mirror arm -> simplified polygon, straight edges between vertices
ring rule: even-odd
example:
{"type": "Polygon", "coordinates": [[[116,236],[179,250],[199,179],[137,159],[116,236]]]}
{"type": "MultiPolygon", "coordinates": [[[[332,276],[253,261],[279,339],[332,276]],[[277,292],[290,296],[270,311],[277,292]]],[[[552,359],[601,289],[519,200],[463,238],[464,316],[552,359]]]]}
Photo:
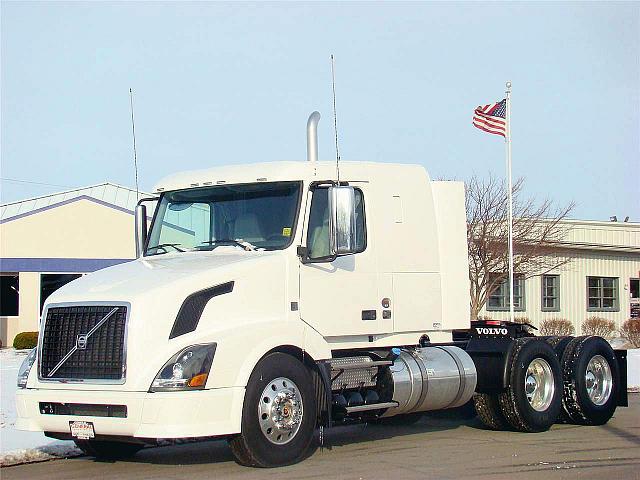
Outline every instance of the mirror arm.
{"type": "Polygon", "coordinates": [[[305,246],[297,246],[297,254],[302,264],[325,263],[331,263],[339,257],[336,254],[325,257],[315,258],[310,258],[308,252],[308,248],[305,246]]]}
{"type": "Polygon", "coordinates": [[[306,263],[310,263],[310,260],[308,256],[308,248],[301,245],[297,247],[297,255],[300,259],[301,263],[306,264],[306,263]]]}

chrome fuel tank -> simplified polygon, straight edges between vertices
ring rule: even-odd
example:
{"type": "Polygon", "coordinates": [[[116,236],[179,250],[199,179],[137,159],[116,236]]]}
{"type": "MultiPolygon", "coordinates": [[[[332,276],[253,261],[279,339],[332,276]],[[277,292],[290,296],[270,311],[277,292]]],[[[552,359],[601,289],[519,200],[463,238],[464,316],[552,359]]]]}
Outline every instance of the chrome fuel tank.
{"type": "Polygon", "coordinates": [[[404,349],[389,368],[393,382],[393,401],[398,402],[398,407],[389,409],[383,416],[388,417],[401,414],[458,407],[470,400],[475,390],[477,379],[476,369],[472,359],[465,351],[457,347],[449,346],[435,346],[412,350],[404,349]]]}

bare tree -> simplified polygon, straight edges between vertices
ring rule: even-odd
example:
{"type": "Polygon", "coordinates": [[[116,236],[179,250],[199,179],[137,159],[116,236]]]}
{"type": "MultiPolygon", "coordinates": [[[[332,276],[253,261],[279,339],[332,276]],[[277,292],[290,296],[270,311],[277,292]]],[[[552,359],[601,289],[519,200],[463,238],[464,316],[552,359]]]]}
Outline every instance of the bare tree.
{"type": "MultiPolygon", "coordinates": [[[[493,291],[508,277],[508,197],[505,182],[492,177],[485,180],[474,176],[466,185],[466,207],[468,230],[469,266],[471,305],[471,318],[475,319],[493,291]]],[[[521,177],[513,184],[513,222],[514,272],[526,278],[543,274],[560,267],[569,261],[568,257],[561,255],[557,247],[567,234],[569,227],[563,222],[574,207],[573,203],[563,207],[556,207],[552,201],[548,199],[538,202],[533,198],[523,198],[522,190],[524,181],[521,177]]]]}

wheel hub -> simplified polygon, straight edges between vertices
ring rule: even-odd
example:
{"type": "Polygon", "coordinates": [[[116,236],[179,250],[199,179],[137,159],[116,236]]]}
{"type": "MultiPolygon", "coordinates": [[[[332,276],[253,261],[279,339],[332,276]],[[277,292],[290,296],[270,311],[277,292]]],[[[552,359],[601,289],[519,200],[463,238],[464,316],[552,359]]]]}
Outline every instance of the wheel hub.
{"type": "Polygon", "coordinates": [[[585,374],[585,383],[588,396],[591,401],[596,405],[602,405],[606,403],[610,397],[613,386],[613,379],[610,366],[606,359],[600,355],[595,355],[589,360],[585,374]]]}
{"type": "Polygon", "coordinates": [[[537,411],[542,412],[548,409],[552,402],[555,390],[554,379],[553,373],[550,365],[544,358],[535,358],[529,365],[525,377],[525,393],[531,407],[537,411]]]}
{"type": "Polygon", "coordinates": [[[535,377],[532,375],[528,375],[525,381],[525,390],[528,395],[533,395],[537,387],[537,383],[535,377]]]}
{"type": "Polygon", "coordinates": [[[303,415],[303,406],[301,394],[295,383],[286,377],[278,377],[270,382],[264,389],[258,405],[258,418],[261,429],[266,438],[272,443],[279,445],[286,444],[294,438],[300,427],[303,415]]]}

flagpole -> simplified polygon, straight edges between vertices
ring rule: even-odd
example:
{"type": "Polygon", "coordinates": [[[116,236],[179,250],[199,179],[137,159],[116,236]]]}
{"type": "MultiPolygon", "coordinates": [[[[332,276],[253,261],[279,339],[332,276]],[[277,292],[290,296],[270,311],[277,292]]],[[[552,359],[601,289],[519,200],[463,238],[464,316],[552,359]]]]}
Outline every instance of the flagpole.
{"type": "Polygon", "coordinates": [[[510,124],[511,118],[511,82],[507,81],[506,84],[506,147],[507,178],[508,180],[508,224],[509,276],[509,286],[510,320],[514,322],[514,276],[513,253],[513,221],[512,182],[511,138],[511,128],[510,124]]]}

